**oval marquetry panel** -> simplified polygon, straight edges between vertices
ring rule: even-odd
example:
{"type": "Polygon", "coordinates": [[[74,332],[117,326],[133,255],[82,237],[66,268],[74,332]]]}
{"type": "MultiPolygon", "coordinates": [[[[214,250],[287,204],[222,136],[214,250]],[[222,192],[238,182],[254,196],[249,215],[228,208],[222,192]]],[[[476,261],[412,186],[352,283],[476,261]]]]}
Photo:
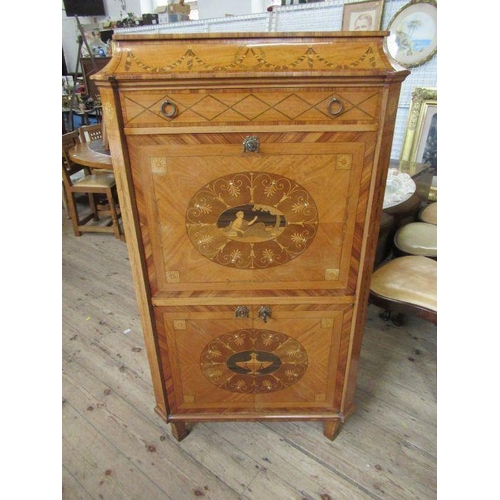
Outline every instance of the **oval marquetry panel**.
{"type": "Polygon", "coordinates": [[[200,253],[212,261],[221,265],[241,269],[260,269],[281,265],[301,255],[311,244],[316,234],[318,226],[318,211],[312,196],[301,186],[294,181],[285,177],[265,172],[241,172],[217,178],[200,189],[190,200],[186,215],[186,229],[191,242],[200,253]]]}
{"type": "Polygon", "coordinates": [[[200,364],[202,372],[209,381],[220,388],[232,392],[256,394],[275,392],[286,388],[296,383],[305,373],[308,363],[308,356],[303,346],[296,340],[284,333],[266,330],[246,329],[222,334],[207,344],[201,355],[200,364]]]}

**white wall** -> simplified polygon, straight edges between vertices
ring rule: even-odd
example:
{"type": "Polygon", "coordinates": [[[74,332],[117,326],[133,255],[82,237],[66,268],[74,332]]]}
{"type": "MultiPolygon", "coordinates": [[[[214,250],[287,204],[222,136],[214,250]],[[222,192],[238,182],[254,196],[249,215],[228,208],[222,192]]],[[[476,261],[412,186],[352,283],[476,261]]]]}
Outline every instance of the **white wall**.
{"type": "Polygon", "coordinates": [[[254,13],[263,12],[267,11],[267,8],[275,3],[273,0],[251,0],[251,6],[252,4],[251,12],[254,13]]]}
{"type": "Polygon", "coordinates": [[[233,15],[244,15],[259,12],[264,12],[271,3],[269,0],[198,0],[199,19],[204,19],[224,17],[228,14],[233,15]]]}

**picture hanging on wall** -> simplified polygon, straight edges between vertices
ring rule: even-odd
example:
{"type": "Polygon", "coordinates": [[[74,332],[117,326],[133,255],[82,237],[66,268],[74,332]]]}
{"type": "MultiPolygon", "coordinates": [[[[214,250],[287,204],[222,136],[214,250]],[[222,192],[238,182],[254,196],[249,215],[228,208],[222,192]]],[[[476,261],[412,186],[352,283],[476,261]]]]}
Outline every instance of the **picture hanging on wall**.
{"type": "Polygon", "coordinates": [[[384,0],[377,0],[375,1],[366,1],[344,4],[343,12],[342,27],[342,31],[376,31],[380,29],[384,0]]]}
{"type": "Polygon", "coordinates": [[[390,22],[387,29],[390,33],[385,42],[387,50],[391,57],[398,63],[407,68],[419,66],[430,60],[437,51],[437,3],[433,0],[413,0],[397,12],[390,22]]]}
{"type": "Polygon", "coordinates": [[[407,126],[404,137],[402,151],[400,160],[409,162],[428,163],[437,171],[437,89],[428,87],[416,87],[413,91],[407,126]]]}

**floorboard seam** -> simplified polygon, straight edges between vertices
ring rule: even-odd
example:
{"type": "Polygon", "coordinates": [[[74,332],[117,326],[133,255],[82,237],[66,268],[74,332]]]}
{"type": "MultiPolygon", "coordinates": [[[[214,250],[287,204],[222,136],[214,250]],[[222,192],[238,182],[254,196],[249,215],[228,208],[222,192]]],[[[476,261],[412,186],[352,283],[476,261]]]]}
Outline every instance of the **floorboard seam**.
{"type": "Polygon", "coordinates": [[[288,438],[283,436],[284,441],[302,453],[330,471],[343,479],[367,495],[376,500],[381,500],[381,498],[373,493],[365,487],[354,481],[351,478],[325,462],[308,451],[295,443],[288,438]]]}

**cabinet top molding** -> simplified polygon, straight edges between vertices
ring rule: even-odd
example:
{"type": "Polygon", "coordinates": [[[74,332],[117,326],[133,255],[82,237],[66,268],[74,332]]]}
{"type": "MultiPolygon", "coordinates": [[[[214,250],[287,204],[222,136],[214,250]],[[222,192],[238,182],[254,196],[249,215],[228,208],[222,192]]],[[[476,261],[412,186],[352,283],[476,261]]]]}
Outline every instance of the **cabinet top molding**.
{"type": "Polygon", "coordinates": [[[322,31],[314,32],[245,32],[235,33],[231,32],[217,33],[118,33],[114,33],[113,40],[172,40],[176,39],[185,40],[207,40],[212,39],[216,40],[227,39],[289,39],[298,38],[302,39],[317,38],[370,38],[374,36],[387,36],[391,33],[388,31],[322,31]]]}
{"type": "Polygon", "coordinates": [[[307,77],[337,76],[346,77],[357,76],[403,80],[410,72],[391,62],[385,52],[383,42],[388,33],[384,31],[371,32],[329,32],[291,33],[153,34],[119,34],[114,36],[113,58],[108,65],[93,78],[97,81],[147,79],[155,80],[183,78],[218,78],[284,76],[307,77]]]}

